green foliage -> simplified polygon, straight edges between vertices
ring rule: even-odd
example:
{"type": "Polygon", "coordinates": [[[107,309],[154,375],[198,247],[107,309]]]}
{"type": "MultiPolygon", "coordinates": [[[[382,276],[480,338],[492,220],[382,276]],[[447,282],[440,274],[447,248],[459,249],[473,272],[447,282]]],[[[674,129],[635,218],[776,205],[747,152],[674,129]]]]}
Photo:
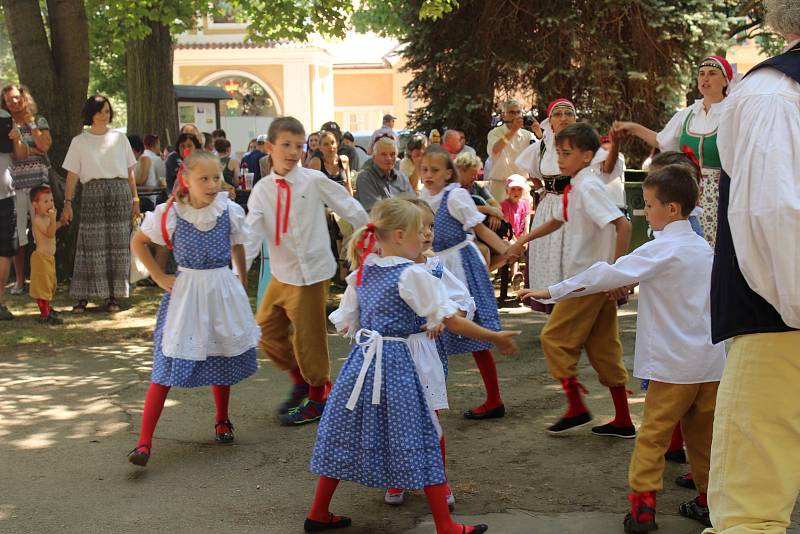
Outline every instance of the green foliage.
{"type": "Polygon", "coordinates": [[[3,9],[0,6],[0,84],[15,83],[19,82],[10,41],[5,22],[3,9]]]}
{"type": "MultiPolygon", "coordinates": [[[[760,2],[713,0],[569,0],[492,1],[466,0],[448,3],[452,9],[442,12],[440,19],[420,18],[426,0],[372,2],[363,0],[353,20],[358,27],[401,36],[406,69],[415,75],[406,92],[427,103],[410,117],[415,127],[422,129],[453,127],[465,130],[471,145],[483,150],[494,104],[508,96],[523,97],[523,104],[534,109],[542,119],[547,102],[562,96],[576,101],[581,118],[605,130],[614,119],[636,120],[656,129],[666,123],[694,83],[697,60],[726,47],[737,23],[747,32],[763,26],[763,7],[760,2]]],[[[625,148],[639,157],[645,152],[645,146],[633,144],[625,148]]]]}

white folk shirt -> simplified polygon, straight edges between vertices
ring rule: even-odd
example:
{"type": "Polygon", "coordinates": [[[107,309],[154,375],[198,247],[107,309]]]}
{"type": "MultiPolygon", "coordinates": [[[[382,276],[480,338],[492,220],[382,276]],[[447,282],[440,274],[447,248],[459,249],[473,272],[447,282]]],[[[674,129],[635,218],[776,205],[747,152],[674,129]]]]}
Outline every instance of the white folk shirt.
{"type": "Polygon", "coordinates": [[[133,168],[136,164],[136,160],[128,140],[124,134],[110,129],[105,134],[97,135],[85,131],[73,138],[62,166],[68,171],[75,173],[83,184],[95,179],[103,179],[128,178],[129,169],[133,168]]]}
{"type": "MultiPolygon", "coordinates": [[[[592,167],[586,167],[570,180],[572,188],[568,196],[567,220],[564,226],[565,254],[563,260],[563,271],[565,276],[573,276],[585,270],[598,261],[613,262],[616,246],[616,229],[610,222],[623,217],[600,177],[592,167]]],[[[563,201],[555,211],[554,218],[564,222],[563,201]]]]}
{"type": "Polygon", "coordinates": [[[694,233],[688,221],[682,220],[667,225],[657,238],[646,243],[629,254],[621,257],[612,266],[605,262],[598,262],[582,273],[549,288],[554,301],[598,293],[636,283],[640,283],[635,351],[634,374],[637,378],[677,384],[689,384],[720,381],[725,365],[724,343],[713,344],[711,340],[710,295],[710,282],[713,259],[713,251],[705,240],[694,233]]]}
{"type": "Polygon", "coordinates": [[[502,151],[497,155],[492,154],[492,148],[509,130],[505,124],[495,128],[488,133],[487,140],[488,142],[487,149],[493,162],[487,176],[487,180],[501,181],[505,181],[507,177],[513,174],[527,175],[525,170],[517,166],[516,161],[517,157],[526,149],[535,138],[534,134],[522,128],[517,131],[514,137],[504,145],[502,151]]]}
{"type": "MultiPolygon", "coordinates": [[[[331,180],[321,172],[296,166],[284,177],[291,190],[288,231],[280,236],[281,244],[276,246],[276,217],[278,190],[276,179],[281,179],[274,172],[257,182],[248,201],[247,222],[253,232],[246,245],[246,254],[249,265],[260,252],[263,240],[268,243],[271,274],[281,283],[298,286],[311,285],[331,278],[336,272],[336,263],[331,250],[325,210],[325,205],[357,228],[368,223],[370,219],[360,203],[351,196],[344,187],[331,180]]],[[[286,206],[286,193],[281,192],[281,229],[286,206]]]]}
{"type": "Polygon", "coordinates": [[[711,105],[707,113],[704,107],[703,98],[695,101],[692,105],[682,109],[673,116],[663,130],[657,133],[658,148],[663,151],[681,151],[679,139],[682,133],[684,123],[689,113],[694,112],[688,126],[689,131],[698,135],[710,135],[718,129],[723,112],[724,101],[711,105]]]}
{"type": "Polygon", "coordinates": [[[729,224],[739,266],[749,286],[776,309],[785,323],[794,328],[800,327],[800,200],[800,85],[776,69],[763,67],[738,84],[724,102],[726,106],[721,120],[717,144],[722,164],[731,181],[728,214],[729,224]]]}

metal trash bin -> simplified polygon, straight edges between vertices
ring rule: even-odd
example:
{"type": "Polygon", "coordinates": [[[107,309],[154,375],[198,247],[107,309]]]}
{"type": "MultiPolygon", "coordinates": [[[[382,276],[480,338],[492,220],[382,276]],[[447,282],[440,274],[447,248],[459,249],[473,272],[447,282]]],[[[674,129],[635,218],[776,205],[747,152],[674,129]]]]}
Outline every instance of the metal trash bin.
{"type": "Polygon", "coordinates": [[[646,220],[644,210],[645,206],[642,187],[644,178],[646,175],[646,171],[630,170],[626,170],[626,177],[625,188],[627,207],[632,227],[630,247],[629,252],[640,246],[653,238],[648,233],[649,226],[646,220]]]}

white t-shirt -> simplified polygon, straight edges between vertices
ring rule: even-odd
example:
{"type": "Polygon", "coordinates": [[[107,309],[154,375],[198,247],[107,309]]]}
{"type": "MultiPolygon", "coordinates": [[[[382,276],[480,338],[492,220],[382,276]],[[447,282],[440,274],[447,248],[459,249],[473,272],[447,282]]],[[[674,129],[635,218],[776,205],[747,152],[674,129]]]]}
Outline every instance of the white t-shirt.
{"type": "Polygon", "coordinates": [[[81,183],[86,183],[94,179],[128,178],[128,170],[136,165],[136,160],[126,136],[119,132],[110,130],[102,135],[96,135],[85,131],[73,138],[63,164],[63,168],[78,175],[81,183]]]}
{"type": "Polygon", "coordinates": [[[151,169],[154,173],[153,183],[150,182],[151,178],[148,174],[148,180],[146,184],[149,187],[154,187],[158,186],[157,178],[166,178],[166,170],[165,161],[157,154],[149,149],[145,149],[143,156],[148,157],[151,161],[151,169]]]}
{"type": "Polygon", "coordinates": [[[490,131],[487,136],[487,150],[493,161],[491,168],[485,175],[488,180],[505,181],[507,177],[513,174],[520,174],[527,177],[527,171],[517,165],[516,161],[520,154],[536,139],[532,132],[524,129],[519,129],[511,140],[507,142],[500,153],[496,156],[492,155],[492,148],[510,129],[504,124],[490,131]]]}
{"type": "MultiPolygon", "coordinates": [[[[600,177],[591,166],[580,171],[571,181],[572,189],[568,196],[567,215],[564,228],[565,254],[563,261],[564,276],[571,277],[587,269],[598,261],[613,263],[616,245],[616,229],[610,223],[622,216],[600,177]]],[[[554,218],[561,221],[565,220],[562,201],[554,213],[554,218]]]]}

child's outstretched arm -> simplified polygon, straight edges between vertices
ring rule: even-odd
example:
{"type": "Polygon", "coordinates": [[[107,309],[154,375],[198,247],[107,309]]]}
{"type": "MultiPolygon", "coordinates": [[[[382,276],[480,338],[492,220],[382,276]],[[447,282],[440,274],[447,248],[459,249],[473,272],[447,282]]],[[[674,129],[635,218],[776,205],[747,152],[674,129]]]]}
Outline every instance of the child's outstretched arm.
{"type": "Polygon", "coordinates": [[[163,289],[171,292],[176,278],[174,275],[167,275],[160,267],[151,253],[147,245],[152,243],[149,237],[142,231],[138,231],[134,235],[131,241],[131,250],[144,265],[150,274],[151,278],[163,289]]]}
{"type": "Polygon", "coordinates": [[[442,320],[447,329],[459,335],[470,338],[485,341],[494,344],[501,353],[508,355],[516,353],[519,349],[513,338],[521,334],[521,331],[495,331],[487,329],[465,318],[458,314],[452,316],[442,320]]]}
{"type": "Polygon", "coordinates": [[[247,274],[245,254],[245,246],[241,244],[231,246],[231,259],[234,270],[246,290],[247,288],[247,274]]]}

